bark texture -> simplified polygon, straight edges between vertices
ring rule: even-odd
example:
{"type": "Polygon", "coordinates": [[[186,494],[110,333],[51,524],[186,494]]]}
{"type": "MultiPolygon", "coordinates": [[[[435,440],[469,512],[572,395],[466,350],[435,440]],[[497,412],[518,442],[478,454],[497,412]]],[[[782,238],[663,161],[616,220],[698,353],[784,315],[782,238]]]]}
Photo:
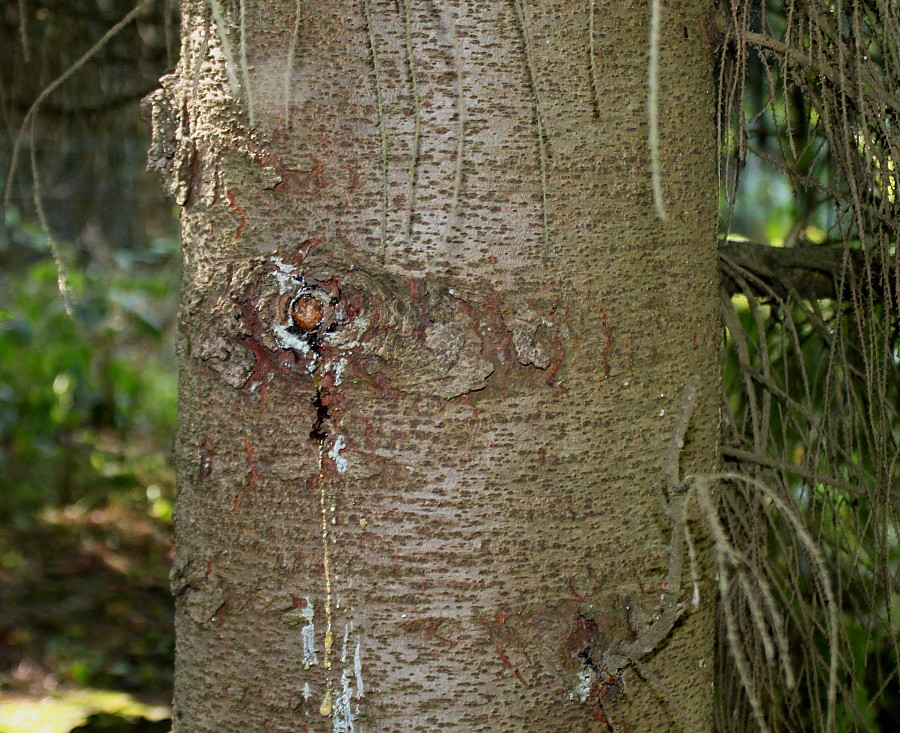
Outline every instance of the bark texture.
{"type": "Polygon", "coordinates": [[[702,378],[681,461],[682,472],[708,471],[716,466],[718,349],[716,211],[708,3],[691,0],[664,8],[660,76],[662,182],[670,219],[661,223],[653,212],[646,112],[649,5],[625,0],[572,2],[268,0],[212,3],[184,0],[183,58],[176,74],[165,78],[156,106],[176,119],[154,141],[155,162],[183,209],[184,266],[176,567],[178,653],[175,730],[184,733],[240,731],[604,731],[662,731],[683,728],[682,713],[699,730],[710,729],[713,587],[704,579],[699,611],[685,616],[642,663],[656,681],[647,685],[633,664],[612,669],[610,651],[632,643],[657,617],[669,560],[663,460],[685,386],[694,374],[702,378]]]}

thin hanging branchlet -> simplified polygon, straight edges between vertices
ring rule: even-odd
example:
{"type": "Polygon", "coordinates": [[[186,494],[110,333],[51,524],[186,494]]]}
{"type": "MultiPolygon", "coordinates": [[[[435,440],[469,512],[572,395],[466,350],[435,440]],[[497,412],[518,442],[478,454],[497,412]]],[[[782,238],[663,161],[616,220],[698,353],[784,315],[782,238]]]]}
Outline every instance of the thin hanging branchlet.
{"type": "Polygon", "coordinates": [[[403,10],[406,52],[414,114],[414,128],[411,149],[411,157],[407,199],[407,243],[412,244],[417,176],[421,144],[421,107],[420,103],[416,67],[412,42],[411,0],[403,0],[403,10]]]}
{"type": "Polygon", "coordinates": [[[588,33],[589,37],[589,50],[590,82],[594,116],[599,119],[601,106],[600,98],[596,47],[595,30],[596,0],[589,0],[588,16],[589,18],[588,33]]]}
{"type": "Polygon", "coordinates": [[[380,68],[376,37],[372,20],[372,15],[369,0],[362,0],[362,6],[370,55],[372,62],[375,85],[377,118],[380,141],[380,154],[382,174],[382,207],[380,241],[379,250],[383,261],[387,258],[387,231],[389,198],[388,178],[389,174],[388,159],[388,147],[382,86],[382,77],[380,68]]]}
{"type": "Polygon", "coordinates": [[[4,208],[9,208],[12,183],[17,171],[25,129],[31,129],[31,124],[42,103],[102,49],[123,29],[133,21],[142,15],[156,0],[144,0],[113,26],[92,46],[65,71],[44,88],[29,108],[24,116],[14,143],[10,158],[10,162],[4,189],[4,208]]]}
{"type": "MultiPolygon", "coordinates": [[[[698,557],[689,527],[689,508],[695,501],[705,519],[712,545],[727,643],[758,729],[763,733],[771,730],[753,671],[753,663],[745,651],[744,629],[734,614],[735,591],[749,611],[753,632],[763,649],[769,664],[780,664],[786,689],[791,690],[797,683],[788,640],[786,623],[773,588],[773,581],[750,561],[729,536],[717,501],[713,497],[711,486],[723,482],[740,483],[752,487],[782,519],[786,520],[810,561],[813,578],[826,609],[829,668],[826,717],[831,726],[835,716],[837,686],[838,610],[827,567],[821,551],[798,513],[761,480],[736,472],[727,472],[681,476],[679,464],[691,415],[695,406],[699,381],[696,375],[688,381],[663,462],[667,499],[665,510],[670,519],[669,564],[659,608],[652,623],[627,645],[607,650],[605,662],[611,667],[632,665],[659,690],[664,699],[671,697],[662,684],[640,660],[655,651],[669,635],[680,617],[689,609],[681,598],[684,589],[682,555],[686,548],[693,591],[689,605],[696,609],[700,601],[698,557]]],[[[670,699],[673,710],[678,711],[678,705],[670,699]]]]}
{"type": "Polygon", "coordinates": [[[457,127],[457,144],[454,167],[453,185],[449,210],[441,236],[442,249],[446,249],[452,229],[456,224],[462,187],[463,164],[465,149],[464,144],[467,112],[464,94],[464,75],[461,52],[456,31],[456,22],[451,14],[446,0],[441,0],[441,12],[442,20],[448,31],[452,45],[454,66],[456,99],[457,127]]]}
{"type": "Polygon", "coordinates": [[[19,29],[20,41],[22,48],[24,61],[28,64],[31,60],[31,53],[28,32],[28,11],[24,0],[18,0],[19,29]]]}
{"type": "Polygon", "coordinates": [[[225,69],[231,95],[237,100],[240,96],[240,86],[235,69],[234,56],[232,52],[231,45],[228,35],[226,23],[221,5],[218,0],[209,0],[211,10],[217,37],[218,37],[224,57],[225,69]]]}
{"type": "Polygon", "coordinates": [[[755,582],[749,583],[748,574],[752,565],[733,546],[728,539],[716,505],[709,490],[710,482],[726,481],[750,486],[774,508],[791,525],[793,537],[801,544],[810,564],[811,576],[824,603],[827,637],[827,653],[829,673],[826,691],[826,730],[834,730],[837,698],[837,681],[839,612],[827,565],[820,549],[797,510],[787,504],[781,496],[764,482],[752,476],[733,471],[695,477],[693,489],[701,508],[706,515],[714,543],[722,610],[725,617],[727,641],[760,731],[770,730],[761,704],[750,662],[744,653],[740,633],[741,626],[733,616],[731,601],[731,578],[736,575],[743,594],[743,601],[751,609],[751,620],[767,655],[774,655],[768,629],[773,629],[787,689],[792,689],[797,681],[791,662],[784,621],[779,611],[769,583],[757,572],[751,576],[755,582]]]}
{"type": "Polygon", "coordinates": [[[541,211],[543,242],[542,257],[545,262],[549,261],[550,245],[548,213],[548,195],[547,148],[544,121],[536,85],[536,71],[532,57],[524,7],[521,0],[513,0],[524,50],[527,79],[528,86],[531,93],[537,135],[540,176],[541,211]]]}
{"type": "Polygon", "coordinates": [[[236,63],[228,33],[226,20],[219,0],[209,0],[217,37],[221,47],[224,58],[225,70],[230,93],[234,99],[241,99],[241,87],[244,91],[243,98],[247,108],[248,124],[250,129],[256,128],[255,105],[251,85],[247,49],[246,16],[245,5],[243,0],[239,3],[239,55],[236,63]],[[243,82],[239,81],[236,69],[239,69],[243,82]]]}
{"type": "Polygon", "coordinates": [[[725,623],[726,638],[735,668],[740,679],[751,709],[752,714],[760,733],[768,733],[769,729],[760,699],[758,690],[752,675],[750,661],[745,653],[739,631],[739,625],[734,616],[734,610],[731,598],[731,584],[729,580],[729,546],[724,528],[719,520],[716,505],[709,490],[709,478],[705,476],[696,476],[693,483],[693,490],[700,506],[707,518],[714,544],[714,556],[719,595],[719,604],[725,623]]]}
{"type": "Polygon", "coordinates": [[[246,9],[246,5],[245,0],[240,0],[239,7],[240,59],[240,67],[245,93],[246,102],[248,110],[248,119],[250,130],[256,127],[253,93],[250,78],[247,50],[246,9]]]}
{"type": "Polygon", "coordinates": [[[660,44],[661,0],[651,0],[651,16],[649,46],[648,92],[647,112],[648,116],[648,138],[649,144],[653,198],[655,210],[658,218],[662,221],[667,221],[668,217],[663,195],[660,150],[659,115],[659,72],[660,44]]]}
{"type": "Polygon", "coordinates": [[[203,25],[203,34],[201,44],[194,67],[192,76],[191,93],[191,99],[194,100],[198,97],[202,66],[209,50],[210,30],[210,22],[206,19],[203,25]]]}
{"type": "MultiPolygon", "coordinates": [[[[40,226],[47,237],[52,256],[57,268],[57,284],[67,314],[70,318],[74,317],[75,298],[61,254],[58,244],[52,234],[43,204],[39,171],[34,142],[37,138],[37,115],[42,103],[66,82],[128,25],[142,15],[155,0],[144,0],[115,24],[94,44],[67,69],[43,89],[25,113],[13,144],[4,190],[3,201],[4,208],[9,209],[14,179],[18,168],[18,162],[26,130],[30,131],[30,162],[34,202],[40,226]]],[[[24,22],[25,9],[23,4],[20,8],[24,22]]]]}
{"type": "MultiPolygon", "coordinates": [[[[35,146],[31,145],[29,149],[30,155],[33,196],[33,200],[40,225],[46,236],[53,260],[57,269],[57,285],[66,313],[70,319],[74,319],[74,308],[76,301],[58,243],[52,234],[43,204],[43,198],[41,192],[41,183],[36,155],[35,146]]],[[[31,126],[31,136],[32,140],[36,139],[36,119],[32,117],[31,126]]]]}
{"type": "Polygon", "coordinates": [[[290,123],[291,92],[293,79],[293,65],[298,42],[301,17],[301,0],[296,0],[294,23],[292,31],[287,60],[284,79],[284,116],[283,121],[286,128],[290,123]]]}

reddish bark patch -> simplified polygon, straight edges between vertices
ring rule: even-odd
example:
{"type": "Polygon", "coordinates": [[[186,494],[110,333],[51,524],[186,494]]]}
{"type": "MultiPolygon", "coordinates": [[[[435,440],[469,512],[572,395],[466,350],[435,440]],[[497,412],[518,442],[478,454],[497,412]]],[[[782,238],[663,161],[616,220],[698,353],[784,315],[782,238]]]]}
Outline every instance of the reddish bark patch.
{"type": "Polygon", "coordinates": [[[248,468],[248,475],[246,487],[249,491],[256,488],[259,472],[258,464],[255,457],[254,445],[246,438],[241,438],[245,448],[246,456],[246,460],[248,468]]]}
{"type": "Polygon", "coordinates": [[[235,238],[240,237],[243,230],[249,221],[249,217],[246,210],[238,204],[235,194],[231,190],[227,190],[226,194],[231,207],[233,209],[240,215],[240,222],[234,234],[235,238]]]}

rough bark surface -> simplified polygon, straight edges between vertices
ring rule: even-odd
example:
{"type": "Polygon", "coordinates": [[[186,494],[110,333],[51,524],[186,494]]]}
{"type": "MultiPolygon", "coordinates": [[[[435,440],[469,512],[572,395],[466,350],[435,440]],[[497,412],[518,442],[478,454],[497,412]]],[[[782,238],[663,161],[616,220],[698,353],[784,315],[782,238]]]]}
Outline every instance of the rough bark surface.
{"type": "Polygon", "coordinates": [[[713,587],[704,579],[700,603],[642,663],[656,679],[648,685],[633,665],[609,670],[609,651],[632,643],[658,614],[669,557],[663,461],[686,383],[696,374],[702,379],[681,462],[683,473],[714,469],[718,437],[716,207],[707,3],[693,0],[665,8],[661,43],[662,179],[670,219],[657,220],[651,195],[646,110],[649,5],[641,2],[262,1],[222,2],[219,25],[207,2],[184,0],[183,57],[176,75],[164,78],[160,107],[177,117],[153,158],[183,208],[184,264],[176,567],[178,653],[175,730],[185,733],[240,731],[659,731],[683,728],[682,713],[700,730],[710,729],[713,587]]]}

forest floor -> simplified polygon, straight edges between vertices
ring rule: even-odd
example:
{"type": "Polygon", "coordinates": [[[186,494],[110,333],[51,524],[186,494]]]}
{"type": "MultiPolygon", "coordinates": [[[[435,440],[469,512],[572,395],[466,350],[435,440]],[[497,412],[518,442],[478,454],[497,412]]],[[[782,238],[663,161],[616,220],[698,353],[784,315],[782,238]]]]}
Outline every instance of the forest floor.
{"type": "Polygon", "coordinates": [[[172,556],[171,524],[148,516],[146,510],[120,503],[88,509],[72,506],[59,510],[45,510],[35,517],[15,517],[13,522],[0,527],[0,733],[67,733],[72,730],[141,733],[169,730],[174,641],[172,625],[172,602],[167,578],[172,556]]]}

